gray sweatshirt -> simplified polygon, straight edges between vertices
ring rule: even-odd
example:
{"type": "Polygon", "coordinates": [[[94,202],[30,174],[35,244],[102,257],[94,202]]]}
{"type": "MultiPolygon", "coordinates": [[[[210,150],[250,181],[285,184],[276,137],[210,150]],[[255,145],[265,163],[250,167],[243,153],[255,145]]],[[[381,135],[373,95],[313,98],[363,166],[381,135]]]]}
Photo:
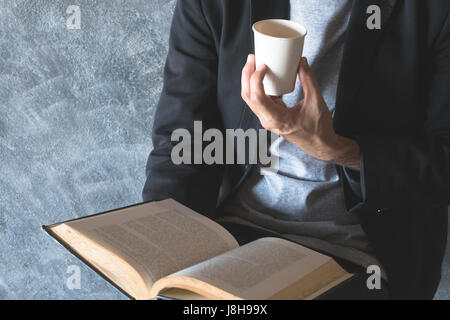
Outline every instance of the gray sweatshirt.
{"type": "MultiPolygon", "coordinates": [[[[300,243],[364,266],[378,263],[361,226],[358,217],[347,212],[344,205],[343,190],[335,165],[312,158],[301,149],[280,137],[270,148],[271,153],[279,156],[279,172],[275,175],[260,175],[260,167],[256,166],[225,210],[230,220],[261,227],[278,233],[300,243]]],[[[299,22],[307,27],[308,31],[304,52],[317,78],[325,100],[331,112],[334,112],[339,74],[343,54],[344,42],[353,0],[291,0],[291,20],[299,22]]],[[[295,91],[282,97],[284,102],[291,108],[303,98],[303,93],[298,79],[295,91]]]]}

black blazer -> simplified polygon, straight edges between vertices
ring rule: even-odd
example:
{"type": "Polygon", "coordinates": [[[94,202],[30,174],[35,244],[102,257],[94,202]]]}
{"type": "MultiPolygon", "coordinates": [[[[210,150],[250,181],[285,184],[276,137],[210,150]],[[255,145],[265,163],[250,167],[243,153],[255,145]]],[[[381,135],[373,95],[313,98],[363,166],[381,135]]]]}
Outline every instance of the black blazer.
{"type": "MultiPolygon", "coordinates": [[[[347,36],[334,117],[334,126],[337,133],[354,139],[360,144],[361,154],[360,193],[351,188],[348,177],[339,166],[347,209],[360,215],[363,226],[389,278],[391,292],[395,298],[432,298],[439,283],[447,235],[447,206],[450,200],[450,0],[423,1],[419,0],[355,0],[347,36]],[[382,16],[382,30],[370,30],[366,27],[367,7],[374,4],[380,5],[382,16]]],[[[193,130],[193,120],[203,120],[203,128],[237,129],[259,128],[260,124],[241,98],[241,71],[248,54],[254,52],[251,26],[256,21],[269,18],[289,18],[289,0],[179,0],[173,17],[169,51],[165,68],[164,86],[155,117],[153,132],[154,149],[149,158],[147,168],[147,179],[143,192],[143,201],[153,201],[171,197],[208,216],[214,217],[217,207],[237,189],[250,169],[251,165],[174,165],[171,161],[171,133],[178,128],[193,130]]]]}

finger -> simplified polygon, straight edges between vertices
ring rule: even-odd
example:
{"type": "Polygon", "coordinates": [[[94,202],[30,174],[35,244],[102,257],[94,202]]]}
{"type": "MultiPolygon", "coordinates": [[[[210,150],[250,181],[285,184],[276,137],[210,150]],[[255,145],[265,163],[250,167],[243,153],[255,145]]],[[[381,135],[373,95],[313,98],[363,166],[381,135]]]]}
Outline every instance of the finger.
{"type": "Polygon", "coordinates": [[[320,89],[318,83],[314,74],[308,63],[307,59],[303,57],[301,60],[300,67],[299,75],[301,82],[306,101],[309,98],[316,98],[321,96],[320,89]]]}
{"type": "Polygon", "coordinates": [[[250,85],[251,87],[251,102],[249,106],[267,130],[267,126],[271,128],[278,128],[280,119],[282,119],[283,115],[286,110],[286,107],[273,102],[273,97],[268,97],[265,93],[263,82],[265,75],[267,74],[268,68],[266,65],[260,65],[252,76],[250,85]]]}
{"type": "Polygon", "coordinates": [[[251,77],[255,70],[255,56],[252,54],[250,54],[247,59],[247,61],[242,71],[241,84],[241,95],[244,100],[244,101],[248,102],[250,98],[250,81],[251,77]]]}
{"type": "Polygon", "coordinates": [[[289,109],[289,111],[296,112],[297,112],[303,108],[305,103],[305,99],[302,100],[296,104],[296,105],[289,109]]]}
{"type": "Polygon", "coordinates": [[[250,97],[253,105],[260,109],[264,109],[266,104],[269,100],[269,98],[265,93],[263,82],[264,78],[267,73],[267,66],[263,64],[258,67],[251,77],[250,82],[250,97]]]}

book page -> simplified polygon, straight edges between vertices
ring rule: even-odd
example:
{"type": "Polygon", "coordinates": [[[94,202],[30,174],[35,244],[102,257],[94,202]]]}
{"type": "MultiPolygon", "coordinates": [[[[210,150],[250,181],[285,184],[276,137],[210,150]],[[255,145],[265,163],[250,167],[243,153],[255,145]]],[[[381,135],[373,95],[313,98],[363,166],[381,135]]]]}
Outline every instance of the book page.
{"type": "MultiPolygon", "coordinates": [[[[167,277],[182,278],[190,277],[199,280],[243,299],[267,299],[288,288],[299,280],[333,260],[326,256],[294,243],[279,238],[262,238],[209,260],[176,273],[167,277]]],[[[318,283],[319,288],[322,283],[318,283]]]]}
{"type": "MultiPolygon", "coordinates": [[[[238,247],[236,240],[221,226],[209,219],[185,207],[173,200],[157,201],[75,221],[64,223],[69,227],[129,263],[142,277],[149,289],[154,282],[163,277],[238,247]]],[[[82,256],[84,252],[79,252],[82,256]]]]}

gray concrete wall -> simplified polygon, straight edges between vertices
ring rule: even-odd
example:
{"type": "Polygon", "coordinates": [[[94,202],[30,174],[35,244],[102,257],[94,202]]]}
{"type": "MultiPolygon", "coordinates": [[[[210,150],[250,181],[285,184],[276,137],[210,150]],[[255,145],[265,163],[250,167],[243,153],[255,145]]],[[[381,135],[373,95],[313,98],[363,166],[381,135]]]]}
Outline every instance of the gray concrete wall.
{"type": "Polygon", "coordinates": [[[150,132],[155,107],[161,88],[163,66],[167,50],[168,33],[175,0],[71,0],[67,1],[43,0],[0,0],[0,157],[1,161],[0,194],[0,298],[46,299],[123,298],[116,290],[70,255],[40,230],[40,225],[83,216],[140,202],[146,158],[151,150],[150,132]],[[81,290],[68,290],[65,285],[67,268],[70,264],[81,266],[82,284],[81,290]],[[68,30],[66,9],[72,4],[79,5],[81,10],[81,30],[68,30]]]}
{"type": "MultiPolygon", "coordinates": [[[[0,154],[1,164],[0,187],[0,299],[119,299],[126,298],[39,230],[41,225],[91,214],[140,202],[140,194],[144,181],[144,169],[147,156],[151,149],[150,132],[155,105],[161,88],[162,70],[167,48],[169,26],[175,0],[27,0],[0,1],[0,154]],[[81,290],[70,290],[66,287],[67,269],[71,264],[81,267],[81,290]],[[81,10],[81,30],[69,30],[66,24],[68,5],[79,5],[81,10]]],[[[438,298],[449,298],[450,277],[447,254],[446,274],[438,298]]]]}

